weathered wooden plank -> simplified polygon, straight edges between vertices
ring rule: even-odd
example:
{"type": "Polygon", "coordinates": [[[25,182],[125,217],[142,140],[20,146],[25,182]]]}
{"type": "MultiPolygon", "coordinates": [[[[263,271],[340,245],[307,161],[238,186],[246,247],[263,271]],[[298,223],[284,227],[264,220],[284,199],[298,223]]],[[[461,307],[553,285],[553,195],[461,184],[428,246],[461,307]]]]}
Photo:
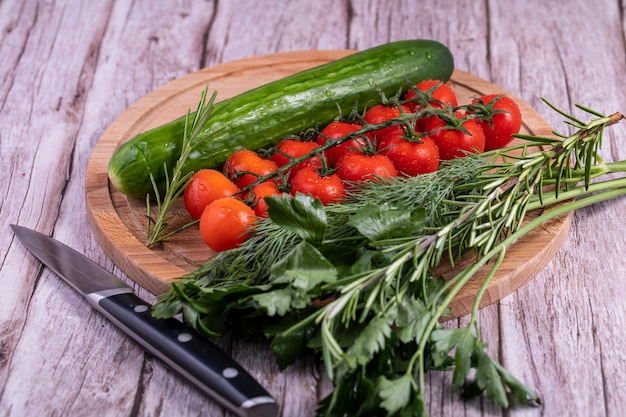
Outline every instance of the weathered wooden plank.
{"type": "Polygon", "coordinates": [[[304,50],[348,49],[347,34],[347,26],[349,19],[349,2],[332,0],[278,2],[270,1],[240,0],[232,2],[220,2],[206,39],[206,64],[211,65],[257,55],[281,52],[304,50]]]}
{"type": "MultiPolygon", "coordinates": [[[[9,222],[27,224],[43,232],[51,232],[57,220],[70,175],[71,167],[84,100],[84,92],[89,88],[90,76],[88,68],[93,51],[93,41],[102,36],[105,21],[87,26],[75,25],[74,30],[64,42],[56,42],[59,28],[81,19],[80,10],[66,10],[33,3],[2,3],[2,28],[3,40],[0,44],[2,82],[0,104],[2,119],[0,126],[1,149],[0,168],[7,178],[2,185],[2,217],[0,222],[3,232],[0,238],[4,254],[0,287],[2,297],[1,318],[3,354],[0,363],[0,380],[3,384],[9,377],[17,382],[35,368],[24,369],[33,358],[21,358],[19,346],[28,347],[20,340],[39,327],[57,324],[46,315],[38,316],[33,312],[35,327],[29,328],[27,318],[31,311],[31,302],[46,303],[36,293],[40,268],[29,255],[25,257],[23,248],[14,240],[8,229],[9,222]]],[[[94,5],[94,12],[106,14],[106,5],[94,5]]]]}

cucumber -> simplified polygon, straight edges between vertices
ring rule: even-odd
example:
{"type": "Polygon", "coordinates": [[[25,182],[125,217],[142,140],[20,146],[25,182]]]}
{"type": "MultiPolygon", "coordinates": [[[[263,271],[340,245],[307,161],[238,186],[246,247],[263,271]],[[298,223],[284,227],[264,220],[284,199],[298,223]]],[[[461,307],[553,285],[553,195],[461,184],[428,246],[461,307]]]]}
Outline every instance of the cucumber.
{"type": "MultiPolygon", "coordinates": [[[[271,146],[286,136],[300,133],[311,127],[323,126],[338,116],[340,107],[342,114],[348,115],[355,105],[363,106],[381,99],[377,88],[390,97],[400,90],[407,90],[409,81],[415,83],[428,79],[449,80],[454,67],[452,54],[447,47],[437,41],[417,39],[393,42],[355,53],[335,61],[303,71],[248,91],[229,99],[216,103],[212,117],[203,128],[202,135],[213,135],[201,143],[183,166],[183,174],[203,168],[219,168],[233,152],[244,148],[254,150],[271,146]]],[[[185,116],[140,134],[116,149],[109,162],[108,169],[109,180],[116,189],[132,198],[144,198],[154,190],[149,176],[152,172],[158,187],[164,187],[166,177],[164,167],[171,171],[179,157],[185,116]]]]}

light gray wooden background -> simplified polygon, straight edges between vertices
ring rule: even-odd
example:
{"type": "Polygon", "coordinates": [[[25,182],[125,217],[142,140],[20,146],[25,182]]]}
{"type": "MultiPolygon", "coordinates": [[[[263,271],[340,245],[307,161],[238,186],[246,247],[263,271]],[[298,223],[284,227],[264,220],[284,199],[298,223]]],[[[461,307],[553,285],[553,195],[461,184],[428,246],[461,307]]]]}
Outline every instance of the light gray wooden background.
{"type": "MultiPolygon", "coordinates": [[[[91,150],[105,128],[133,102],[164,83],[207,66],[254,55],[297,50],[363,48],[404,38],[432,38],[447,44],[455,55],[457,67],[492,81],[527,101],[554,126],[562,130],[561,118],[540,102],[541,96],[570,111],[577,102],[605,113],[626,112],[625,0],[422,1],[326,0],[281,2],[276,0],[168,1],[72,1],[0,0],[0,416],[209,416],[230,415],[162,366],[95,312],[64,283],[33,259],[13,237],[8,224],[16,223],[48,233],[78,249],[114,273],[120,273],[97,244],[88,225],[84,200],[84,174],[91,150]]],[[[449,392],[449,376],[429,376],[428,407],[432,416],[620,416],[626,409],[626,260],[626,214],[624,198],[577,212],[567,240],[555,258],[529,284],[479,314],[483,331],[493,353],[510,371],[540,392],[544,406],[507,413],[482,400],[465,403],[449,392]]],[[[316,401],[331,388],[320,376],[319,364],[312,359],[279,373],[266,346],[258,341],[224,340],[219,343],[230,352],[280,400],[283,417],[314,415],[316,401]]],[[[607,160],[626,159],[626,128],[620,125],[607,133],[603,154],[607,160]]],[[[152,300],[152,296],[138,287],[139,295],[152,300]]]]}

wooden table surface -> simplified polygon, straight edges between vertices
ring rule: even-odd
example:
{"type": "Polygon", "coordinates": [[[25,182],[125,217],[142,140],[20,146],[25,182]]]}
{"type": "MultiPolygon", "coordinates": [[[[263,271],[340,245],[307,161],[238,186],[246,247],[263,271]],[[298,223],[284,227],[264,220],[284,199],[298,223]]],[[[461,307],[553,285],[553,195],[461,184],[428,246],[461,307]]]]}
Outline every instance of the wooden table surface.
{"type": "MultiPolygon", "coordinates": [[[[275,0],[189,1],[72,1],[0,0],[0,197],[0,416],[231,416],[146,353],[85,302],[77,293],[34,259],[13,236],[8,225],[15,223],[49,234],[80,251],[132,284],[104,253],[95,240],[87,220],[84,189],[85,171],[92,149],[107,126],[132,103],[163,84],[204,67],[241,58],[277,52],[324,49],[362,49],[390,41],[411,38],[431,38],[447,44],[455,56],[456,67],[489,80],[527,101],[557,130],[566,130],[560,117],[539,100],[544,96],[561,108],[581,115],[573,108],[577,102],[606,114],[626,110],[626,4],[624,0],[440,1],[436,2],[329,0],[279,2],[275,0]]],[[[519,290],[480,312],[481,327],[490,352],[511,372],[539,392],[544,404],[537,408],[501,410],[483,398],[466,402],[450,391],[451,375],[432,374],[428,380],[427,406],[431,416],[620,416],[626,409],[626,260],[626,201],[619,199],[578,211],[562,248],[540,273],[519,290]]],[[[232,338],[218,341],[279,400],[283,417],[313,416],[317,401],[331,389],[317,360],[310,358],[280,373],[263,341],[232,338]]],[[[602,155],[608,160],[626,160],[626,126],[615,126],[606,133],[602,155]]],[[[141,288],[135,288],[141,297],[154,302],[154,296],[141,288]]]]}

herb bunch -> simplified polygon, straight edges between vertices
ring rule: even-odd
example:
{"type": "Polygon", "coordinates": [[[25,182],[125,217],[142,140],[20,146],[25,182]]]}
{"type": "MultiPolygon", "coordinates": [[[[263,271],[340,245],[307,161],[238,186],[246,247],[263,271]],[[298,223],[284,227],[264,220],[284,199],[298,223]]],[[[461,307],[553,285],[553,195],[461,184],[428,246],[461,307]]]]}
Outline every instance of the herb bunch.
{"type": "Polygon", "coordinates": [[[237,249],[219,254],[200,269],[178,281],[154,306],[154,315],[167,318],[182,313],[185,321],[208,336],[218,336],[226,325],[248,332],[260,329],[269,340],[279,366],[283,369],[310,352],[318,353],[335,388],[319,405],[318,416],[425,416],[426,373],[430,371],[452,371],[452,389],[462,391],[465,397],[483,394],[504,408],[514,403],[528,405],[540,403],[539,396],[488,355],[481,335],[477,311],[483,293],[503,260],[509,247],[535,227],[575,209],[626,194],[626,178],[602,180],[604,174],[626,171],[626,163],[605,163],[599,155],[604,128],[623,119],[619,113],[606,117],[583,107],[593,118],[585,123],[558,110],[576,130],[573,134],[554,137],[519,136],[523,141],[518,145],[450,161],[434,173],[412,178],[395,178],[367,183],[351,194],[344,204],[326,206],[305,195],[268,198],[269,218],[258,222],[255,236],[237,249]],[[446,329],[440,321],[450,314],[450,304],[466,283],[483,267],[488,267],[466,327],[446,329]],[[455,276],[443,278],[432,273],[442,263],[456,264],[463,256],[474,256],[474,264],[455,270],[455,276]],[[525,223],[527,211],[541,209],[540,215],[525,223]]]}

